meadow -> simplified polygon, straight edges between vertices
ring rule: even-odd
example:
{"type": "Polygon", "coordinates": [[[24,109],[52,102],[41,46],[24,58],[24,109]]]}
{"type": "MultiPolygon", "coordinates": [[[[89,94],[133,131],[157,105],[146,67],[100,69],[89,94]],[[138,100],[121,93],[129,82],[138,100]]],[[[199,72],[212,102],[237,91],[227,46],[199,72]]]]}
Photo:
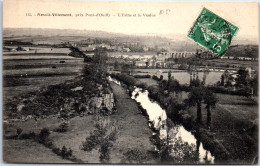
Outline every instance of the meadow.
{"type": "MultiPolygon", "coordinates": [[[[156,75],[157,77],[161,77],[159,76],[162,75],[164,80],[168,80],[168,72],[171,71],[171,75],[175,78],[174,79],[178,80],[180,84],[189,84],[190,80],[190,75],[187,71],[183,70],[167,69],[135,69],[134,71],[134,75],[152,75],[150,76],[156,75]]],[[[212,71],[207,74],[206,80],[206,84],[208,85],[212,85],[216,83],[221,80],[221,76],[223,73],[223,71],[212,71]]],[[[198,75],[201,80],[203,77],[204,72],[198,72],[198,75]]]]}
{"type": "Polygon", "coordinates": [[[82,69],[84,65],[83,59],[71,57],[67,55],[61,54],[63,55],[49,54],[44,55],[38,54],[31,55],[29,54],[10,55],[3,54],[3,88],[4,102],[9,99],[13,98],[15,96],[32,91],[39,90],[39,89],[47,86],[61,83],[67,80],[71,80],[80,75],[82,69]]]}

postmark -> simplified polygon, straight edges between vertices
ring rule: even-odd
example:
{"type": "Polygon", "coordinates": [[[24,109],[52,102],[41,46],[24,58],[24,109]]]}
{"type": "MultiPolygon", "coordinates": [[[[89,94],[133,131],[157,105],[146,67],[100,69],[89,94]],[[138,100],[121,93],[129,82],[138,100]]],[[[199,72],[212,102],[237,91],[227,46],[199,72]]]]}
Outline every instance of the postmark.
{"type": "Polygon", "coordinates": [[[232,24],[205,8],[203,8],[200,14],[193,25],[188,34],[188,37],[203,46],[210,50],[214,53],[221,56],[223,55],[230,44],[234,36],[237,32],[239,28],[232,24]]]}

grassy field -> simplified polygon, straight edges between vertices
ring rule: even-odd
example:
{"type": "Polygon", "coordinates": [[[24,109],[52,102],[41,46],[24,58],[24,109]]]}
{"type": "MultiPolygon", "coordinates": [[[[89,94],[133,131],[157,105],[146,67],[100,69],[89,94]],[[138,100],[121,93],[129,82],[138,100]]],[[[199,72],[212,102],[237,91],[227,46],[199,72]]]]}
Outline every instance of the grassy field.
{"type": "MultiPolygon", "coordinates": [[[[158,77],[160,77],[160,75],[163,75],[163,79],[168,80],[168,73],[169,69],[135,69],[135,71],[134,75],[151,75],[151,76],[155,75],[158,77]],[[161,71],[160,74],[157,74],[158,71],[161,71]]],[[[189,84],[190,80],[190,75],[187,71],[173,70],[169,70],[173,72],[171,74],[174,78],[174,79],[178,80],[180,84],[189,84]]],[[[216,83],[221,80],[221,74],[222,76],[223,72],[213,72],[213,71],[208,73],[206,79],[206,83],[207,85],[211,85],[216,83]]],[[[198,72],[199,78],[202,79],[203,77],[204,72],[198,72]]]]}
{"type": "Polygon", "coordinates": [[[65,164],[72,163],[71,161],[65,160],[57,156],[53,155],[53,152],[49,149],[40,144],[37,143],[31,140],[4,140],[3,143],[3,156],[4,162],[19,163],[58,163],[65,164]]]}
{"type": "MultiPolygon", "coordinates": [[[[258,106],[255,102],[248,98],[242,96],[238,96],[221,94],[217,94],[218,100],[219,100],[216,106],[216,108],[211,110],[212,116],[211,127],[210,131],[214,134],[215,138],[223,144],[225,148],[229,151],[233,158],[233,160],[239,163],[254,163],[258,154],[258,149],[257,151],[258,143],[258,125],[259,121],[258,116],[258,106]]],[[[202,121],[206,127],[207,113],[204,105],[202,105],[202,121]]],[[[187,110],[193,117],[196,117],[196,107],[193,107],[187,110]]]]}
{"type": "Polygon", "coordinates": [[[46,55],[37,54],[35,55],[17,55],[13,56],[9,55],[3,55],[3,88],[4,102],[19,94],[26,93],[31,91],[38,90],[43,87],[47,87],[49,85],[58,84],[63,82],[67,80],[70,80],[81,74],[81,71],[84,65],[83,59],[70,57],[71,56],[63,56],[65,55],[60,56],[50,54],[46,55]]]}
{"type": "MultiPolygon", "coordinates": [[[[14,135],[19,127],[22,129],[22,133],[28,133],[33,132],[37,134],[44,128],[48,128],[51,132],[49,137],[55,147],[61,148],[64,146],[71,149],[75,157],[85,163],[100,163],[99,158],[99,152],[97,148],[89,152],[80,149],[81,145],[95,128],[95,123],[97,119],[96,115],[78,116],[65,120],[57,118],[57,115],[53,115],[46,118],[31,119],[19,121],[14,121],[11,123],[5,123],[4,128],[4,135],[14,135]],[[68,123],[68,130],[64,133],[55,131],[62,122],[68,123]]],[[[150,150],[153,150],[153,146],[149,139],[153,132],[149,129],[147,120],[141,113],[136,103],[130,98],[128,94],[121,86],[111,83],[111,85],[117,101],[116,105],[117,109],[116,113],[108,117],[111,121],[115,123],[118,128],[118,137],[111,150],[110,158],[113,163],[121,163],[125,153],[129,150],[137,149],[145,153],[150,150]]],[[[28,139],[22,140],[4,139],[3,151],[5,155],[4,160],[8,162],[12,161],[15,162],[21,162],[28,163],[26,162],[60,163],[72,163],[68,160],[65,160],[60,157],[55,155],[51,150],[40,144],[32,140],[28,139]]],[[[147,163],[155,163],[153,158],[148,158],[147,163]]]]}
{"type": "Polygon", "coordinates": [[[218,66],[231,68],[246,67],[250,66],[253,69],[258,71],[258,61],[242,61],[238,60],[222,59],[214,59],[210,60],[205,60],[203,63],[209,66],[218,66]]]}
{"type": "MultiPolygon", "coordinates": [[[[137,103],[131,99],[125,89],[118,85],[111,83],[112,89],[117,101],[116,106],[118,113],[111,116],[111,120],[116,121],[118,126],[119,133],[119,137],[116,142],[113,149],[114,157],[113,161],[116,163],[120,163],[120,161],[123,157],[123,153],[125,153],[129,150],[137,149],[145,153],[149,151],[153,150],[153,145],[148,138],[152,135],[152,130],[148,126],[148,122],[139,109],[137,103]]],[[[154,158],[148,158],[146,163],[155,163],[154,158]]]]}
{"type": "MultiPolygon", "coordinates": [[[[98,156],[98,151],[88,152],[83,151],[79,148],[82,143],[89,134],[89,131],[93,130],[95,122],[94,119],[94,115],[92,116],[76,117],[66,121],[69,125],[68,131],[64,133],[54,132],[54,131],[64,120],[59,119],[55,116],[46,118],[45,119],[41,118],[36,121],[34,119],[30,119],[26,121],[20,121],[12,123],[12,128],[14,129],[19,128],[23,129],[23,133],[35,132],[36,134],[39,133],[42,128],[47,128],[51,131],[50,138],[55,146],[61,148],[65,145],[67,148],[71,148],[74,154],[77,158],[81,159],[85,162],[95,163],[99,160],[98,156]]],[[[13,161],[12,158],[15,158],[17,162],[27,162],[31,161],[47,163],[72,163],[67,160],[62,160],[62,158],[56,155],[47,148],[40,144],[36,142],[29,140],[6,140],[5,145],[3,149],[4,154],[10,154],[3,157],[5,161],[13,161]],[[42,158],[38,159],[34,157],[40,154],[43,154],[42,158]],[[22,153],[20,149],[23,149],[24,153],[22,153]],[[57,160],[51,160],[54,158],[57,160]]]]}
{"type": "Polygon", "coordinates": [[[137,80],[141,82],[141,83],[145,83],[149,86],[157,86],[158,84],[158,82],[151,78],[138,78],[137,80]]]}
{"type": "MultiPolygon", "coordinates": [[[[15,55],[22,55],[35,54],[36,51],[38,55],[39,54],[65,54],[65,55],[69,53],[70,53],[70,49],[68,48],[58,48],[42,47],[31,47],[23,46],[25,47],[21,47],[27,51],[6,51],[2,53],[5,55],[10,55],[8,56],[15,55]]],[[[14,49],[18,48],[15,46],[9,46],[5,48],[10,48],[14,49]]]]}

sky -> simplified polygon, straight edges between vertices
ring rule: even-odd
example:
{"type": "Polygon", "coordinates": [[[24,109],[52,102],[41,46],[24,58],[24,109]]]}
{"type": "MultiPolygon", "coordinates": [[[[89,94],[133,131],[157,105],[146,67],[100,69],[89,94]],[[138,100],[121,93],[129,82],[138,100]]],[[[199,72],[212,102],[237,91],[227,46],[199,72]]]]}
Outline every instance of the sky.
{"type": "Polygon", "coordinates": [[[4,0],[3,5],[3,28],[44,28],[67,29],[101,30],[103,31],[114,32],[129,34],[187,34],[203,7],[204,7],[215,13],[239,28],[237,35],[239,37],[253,37],[258,39],[258,2],[148,2],[146,1],[142,2],[134,1],[136,2],[117,1],[113,2],[105,1],[98,1],[92,2],[88,1],[50,0],[4,0]],[[70,14],[73,16],[37,16],[40,14],[52,15],[52,13],[65,14],[70,14]],[[133,15],[130,17],[122,17],[122,14],[133,15]],[[106,16],[90,16],[99,14],[100,12],[106,16]],[[153,17],[145,17],[144,14],[153,15],[153,17]],[[32,16],[26,16],[26,13],[31,13],[32,16]],[[83,16],[76,17],[77,14],[82,14],[83,16]]]}

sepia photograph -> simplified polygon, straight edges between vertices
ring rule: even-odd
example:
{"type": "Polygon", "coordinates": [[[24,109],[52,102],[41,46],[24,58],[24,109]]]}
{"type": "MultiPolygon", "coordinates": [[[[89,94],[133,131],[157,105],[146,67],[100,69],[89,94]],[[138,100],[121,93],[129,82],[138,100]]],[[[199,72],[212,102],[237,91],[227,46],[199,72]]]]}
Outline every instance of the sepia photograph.
{"type": "Polygon", "coordinates": [[[99,1],[67,0],[3,0],[2,15],[2,134],[2,158],[4,163],[41,164],[154,164],[158,165],[173,164],[207,165],[220,164],[258,164],[259,146],[258,80],[259,68],[259,3],[242,1],[235,2],[201,1],[192,2],[164,1],[99,1]]]}

